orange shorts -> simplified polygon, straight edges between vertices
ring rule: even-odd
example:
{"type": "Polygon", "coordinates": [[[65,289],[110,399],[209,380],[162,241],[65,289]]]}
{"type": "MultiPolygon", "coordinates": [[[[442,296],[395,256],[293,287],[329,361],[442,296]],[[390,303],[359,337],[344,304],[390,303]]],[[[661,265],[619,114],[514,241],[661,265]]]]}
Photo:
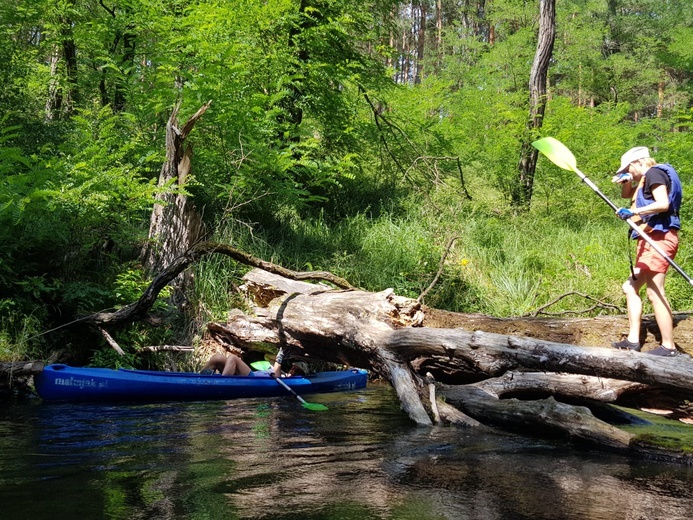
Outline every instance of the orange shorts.
{"type": "MultiPolygon", "coordinates": [[[[638,238],[636,263],[635,267],[643,271],[648,271],[656,273],[666,273],[670,265],[667,261],[644,240],[638,238]]],[[[657,231],[653,231],[647,234],[667,256],[673,260],[677,252],[679,243],[677,229],[671,229],[667,232],[657,231]]]]}

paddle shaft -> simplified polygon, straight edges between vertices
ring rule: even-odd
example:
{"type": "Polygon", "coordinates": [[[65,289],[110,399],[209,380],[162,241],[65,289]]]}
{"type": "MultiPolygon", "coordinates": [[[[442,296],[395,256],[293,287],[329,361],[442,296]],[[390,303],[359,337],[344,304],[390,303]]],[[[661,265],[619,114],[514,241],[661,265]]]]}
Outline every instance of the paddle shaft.
{"type": "Polygon", "coordinates": [[[297,398],[302,404],[307,405],[308,403],[290,387],[278,377],[274,379],[282,386],[297,398]]]}
{"type": "MultiPolygon", "coordinates": [[[[629,226],[641,237],[661,256],[691,285],[693,285],[693,281],[678,264],[663,251],[656,243],[629,218],[626,221],[629,226]]],[[[600,191],[594,183],[575,167],[574,166],[573,170],[581,179],[586,184],[610,206],[614,211],[618,211],[618,207],[600,191]]]]}
{"type": "Polygon", "coordinates": [[[585,175],[579,170],[575,167],[573,170],[581,179],[586,184],[610,206],[614,211],[618,211],[619,208],[605,195],[601,192],[597,186],[585,175]]]}

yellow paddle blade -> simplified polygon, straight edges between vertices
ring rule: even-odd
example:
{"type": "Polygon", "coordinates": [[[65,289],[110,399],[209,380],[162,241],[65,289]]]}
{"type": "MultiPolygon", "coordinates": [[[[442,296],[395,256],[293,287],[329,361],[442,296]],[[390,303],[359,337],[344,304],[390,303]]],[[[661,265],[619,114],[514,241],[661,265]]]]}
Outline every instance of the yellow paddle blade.
{"type": "Polygon", "coordinates": [[[532,145],[543,154],[552,162],[559,167],[563,169],[572,171],[577,173],[578,172],[575,158],[571,151],[562,143],[553,137],[545,137],[532,143],[532,145]]]}

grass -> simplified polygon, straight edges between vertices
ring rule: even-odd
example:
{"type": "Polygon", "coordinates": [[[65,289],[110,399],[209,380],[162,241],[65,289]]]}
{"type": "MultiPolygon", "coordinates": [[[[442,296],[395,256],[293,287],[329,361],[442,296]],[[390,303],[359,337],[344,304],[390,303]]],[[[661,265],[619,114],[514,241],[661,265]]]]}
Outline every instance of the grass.
{"type": "Polygon", "coordinates": [[[40,325],[40,321],[32,315],[22,316],[17,313],[12,312],[5,316],[0,318],[0,361],[9,362],[26,360],[31,359],[34,352],[32,345],[37,342],[36,338],[40,325]]]}
{"type": "Polygon", "coordinates": [[[620,428],[636,436],[635,441],[661,448],[670,451],[685,454],[693,454],[693,428],[689,425],[664,417],[628,408],[626,411],[649,422],[649,424],[620,426],[620,428]]]}
{"type": "MultiPolygon", "coordinates": [[[[439,280],[426,297],[425,303],[434,307],[461,312],[478,312],[500,317],[524,316],[567,293],[577,292],[622,308],[626,305],[620,287],[629,274],[628,250],[634,251],[634,245],[627,240],[625,225],[613,216],[608,208],[604,211],[577,211],[547,213],[543,208],[523,213],[496,209],[497,200],[466,201],[441,189],[433,198],[422,200],[415,195],[374,216],[364,211],[332,223],[322,218],[302,218],[294,211],[279,215],[270,232],[252,234],[243,226],[223,230],[222,237],[232,237],[233,244],[258,256],[297,270],[328,270],[367,290],[376,291],[393,288],[397,294],[415,298],[433,281],[451,239],[456,238],[446,257],[439,280]]],[[[210,309],[218,308],[228,310],[229,276],[236,275],[220,262],[209,261],[196,280],[205,284],[205,306],[210,309]]],[[[672,271],[667,282],[668,295],[675,311],[691,308],[693,293],[684,280],[672,271]]],[[[561,299],[547,310],[553,312],[582,310],[592,305],[573,297],[561,299]]],[[[683,239],[680,257],[687,258],[687,244],[683,239]]],[[[616,312],[598,307],[591,315],[616,312]]]]}

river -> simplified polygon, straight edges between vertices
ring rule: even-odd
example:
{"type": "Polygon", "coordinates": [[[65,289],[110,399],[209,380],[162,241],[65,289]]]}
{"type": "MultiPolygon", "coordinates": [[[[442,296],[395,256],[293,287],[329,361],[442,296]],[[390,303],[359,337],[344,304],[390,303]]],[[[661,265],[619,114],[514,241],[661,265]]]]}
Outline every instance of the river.
{"type": "Polygon", "coordinates": [[[367,389],[350,393],[310,396],[309,401],[325,404],[330,410],[321,412],[306,411],[295,398],[134,405],[48,404],[37,399],[0,403],[0,519],[273,519],[277,520],[484,519],[630,519],[688,519],[693,508],[693,469],[684,466],[634,459],[557,440],[549,441],[466,429],[416,427],[403,415],[393,391],[386,385],[370,384],[367,389]]]}

